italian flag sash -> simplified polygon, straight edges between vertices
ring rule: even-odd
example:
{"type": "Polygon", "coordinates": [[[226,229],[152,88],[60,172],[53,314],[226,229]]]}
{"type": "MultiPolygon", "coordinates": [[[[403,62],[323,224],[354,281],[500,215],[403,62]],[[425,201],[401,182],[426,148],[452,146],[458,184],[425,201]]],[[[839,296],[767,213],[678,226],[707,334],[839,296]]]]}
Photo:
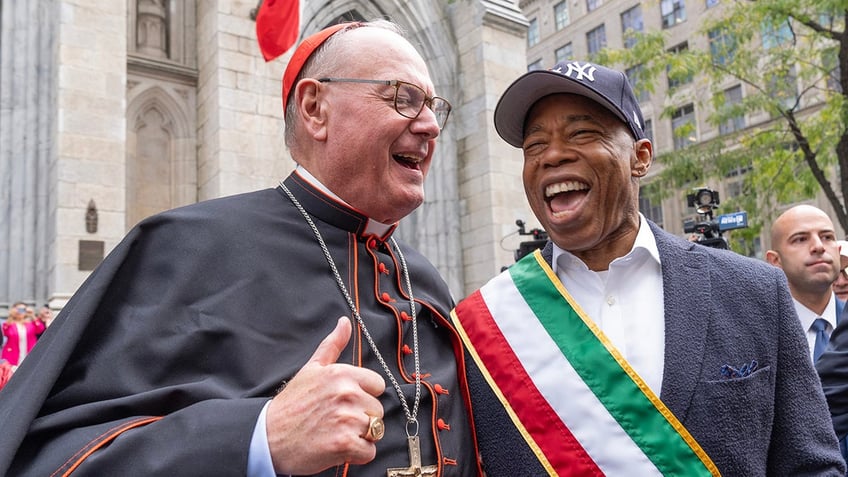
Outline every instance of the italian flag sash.
{"type": "Polygon", "coordinates": [[[537,250],[518,262],[460,303],[452,313],[452,318],[471,355],[526,442],[550,475],[718,476],[719,471],[706,453],[671,412],[647,386],[597,326],[577,305],[537,250]]]}

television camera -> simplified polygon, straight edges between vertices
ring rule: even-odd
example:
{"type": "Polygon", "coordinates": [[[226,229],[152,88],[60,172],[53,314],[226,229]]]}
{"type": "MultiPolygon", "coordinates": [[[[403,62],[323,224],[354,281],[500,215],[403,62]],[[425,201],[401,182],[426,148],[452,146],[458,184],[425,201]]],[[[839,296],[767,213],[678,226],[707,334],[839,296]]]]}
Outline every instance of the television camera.
{"type": "Polygon", "coordinates": [[[518,228],[518,235],[530,235],[534,239],[521,242],[514,254],[516,262],[525,256],[536,250],[544,247],[548,239],[548,234],[543,229],[537,228],[530,229],[529,231],[525,229],[525,221],[518,219],[514,222],[518,228]]]}
{"type": "Polygon", "coordinates": [[[707,188],[700,188],[687,195],[687,203],[690,208],[695,208],[699,216],[699,220],[688,219],[683,222],[685,233],[697,234],[695,242],[705,246],[722,249],[728,249],[728,244],[722,233],[729,230],[747,227],[747,213],[743,211],[730,214],[725,214],[714,218],[714,211],[720,203],[718,192],[707,188]]]}

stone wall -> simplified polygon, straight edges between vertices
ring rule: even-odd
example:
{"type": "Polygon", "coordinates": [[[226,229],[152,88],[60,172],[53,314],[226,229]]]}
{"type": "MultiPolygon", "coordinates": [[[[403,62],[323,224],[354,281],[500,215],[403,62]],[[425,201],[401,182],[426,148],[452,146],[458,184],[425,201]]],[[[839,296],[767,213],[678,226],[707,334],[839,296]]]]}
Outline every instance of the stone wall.
{"type": "MultiPolygon", "coordinates": [[[[274,186],[295,167],[282,139],[281,78],[291,52],[267,63],[259,52],[252,15],[257,0],[128,0],[36,0],[3,3],[0,47],[0,232],[10,240],[0,242],[0,306],[18,299],[60,307],[90,273],[92,244],[108,254],[138,220],[157,211],[212,198],[274,186]]],[[[512,262],[512,249],[517,248],[514,219],[530,220],[520,181],[521,153],[502,142],[492,127],[493,109],[502,90],[525,69],[524,49],[526,22],[513,0],[402,1],[396,0],[353,1],[303,0],[301,30],[304,36],[341,19],[387,17],[402,25],[427,62],[438,94],[449,99],[455,108],[439,142],[426,187],[426,203],[400,224],[398,235],[428,256],[442,273],[458,300],[512,262]]]]}

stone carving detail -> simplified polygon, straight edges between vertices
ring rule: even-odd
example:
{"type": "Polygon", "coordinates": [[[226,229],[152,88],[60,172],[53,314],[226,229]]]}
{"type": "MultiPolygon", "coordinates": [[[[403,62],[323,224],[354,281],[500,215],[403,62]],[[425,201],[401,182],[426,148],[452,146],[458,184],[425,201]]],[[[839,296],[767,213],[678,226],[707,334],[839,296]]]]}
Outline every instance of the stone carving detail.
{"type": "Polygon", "coordinates": [[[95,202],[92,198],[89,203],[86,211],[85,220],[86,230],[89,234],[93,234],[97,233],[98,227],[98,214],[95,202]]]}
{"type": "Polygon", "coordinates": [[[167,0],[139,0],[137,4],[136,47],[138,52],[147,55],[158,58],[168,58],[168,32],[167,9],[167,0]]]}

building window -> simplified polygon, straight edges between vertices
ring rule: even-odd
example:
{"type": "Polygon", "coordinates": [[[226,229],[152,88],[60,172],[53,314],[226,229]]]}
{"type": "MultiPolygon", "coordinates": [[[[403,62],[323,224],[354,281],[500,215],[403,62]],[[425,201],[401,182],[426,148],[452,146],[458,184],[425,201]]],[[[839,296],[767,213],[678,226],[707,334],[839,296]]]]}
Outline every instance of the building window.
{"type": "Polygon", "coordinates": [[[761,35],[762,45],[764,49],[770,49],[775,47],[786,46],[790,45],[793,39],[793,35],[788,20],[779,25],[767,24],[763,24],[761,30],[761,35]]]}
{"type": "Polygon", "coordinates": [[[769,89],[772,93],[772,97],[780,101],[783,106],[787,109],[793,109],[797,106],[798,98],[797,74],[793,67],[783,75],[774,74],[770,78],[768,84],[769,89]]]}
{"type": "MultiPolygon", "coordinates": [[[[733,116],[721,124],[719,126],[719,133],[723,135],[731,133],[735,131],[743,129],[745,125],[744,116],[743,114],[738,114],[733,116]]],[[[742,89],[740,85],[738,85],[724,91],[724,104],[723,108],[730,109],[741,104],[742,100],[742,89]]]]}
{"type": "Polygon", "coordinates": [[[764,256],[762,249],[761,237],[754,237],[753,241],[753,245],[750,254],[747,256],[758,258],[762,260],[764,256]]]}
{"type": "Polygon", "coordinates": [[[641,82],[643,67],[641,64],[625,70],[625,73],[632,87],[638,101],[641,102],[645,102],[649,100],[650,94],[648,90],[642,86],[642,80],[641,82]]]}
{"type": "Polygon", "coordinates": [[[836,47],[825,49],[822,53],[822,65],[827,74],[827,81],[826,79],[827,88],[841,94],[842,90],[841,84],[839,80],[841,72],[841,67],[838,58],[838,51],[836,47]]]}
{"type": "MultiPolygon", "coordinates": [[[[689,83],[693,80],[693,75],[688,72],[679,72],[672,70],[671,66],[667,66],[668,85],[669,89],[673,89],[689,83]]],[[[685,52],[688,48],[688,42],[684,42],[669,49],[668,51],[673,55],[685,52]]]]}
{"type": "Polygon", "coordinates": [[[573,57],[573,52],[572,43],[569,43],[555,50],[555,57],[557,63],[569,60],[573,57]]]}
{"type": "Polygon", "coordinates": [[[598,8],[603,4],[603,0],[587,0],[587,11],[592,11],[598,8]]]}
{"type": "Polygon", "coordinates": [[[540,70],[543,69],[542,59],[539,59],[528,65],[528,71],[540,70]]]}
{"type": "Polygon", "coordinates": [[[554,13],[556,29],[558,31],[562,29],[567,26],[570,22],[569,14],[568,10],[567,1],[561,1],[554,6],[554,13]]]}
{"type": "Polygon", "coordinates": [[[645,122],[643,130],[645,134],[647,139],[649,139],[652,143],[654,142],[653,133],[653,129],[652,120],[650,119],[646,119],[645,122]]]}
{"type": "Polygon", "coordinates": [[[731,182],[725,183],[725,197],[728,199],[741,196],[743,191],[743,182],[740,180],[731,182]]]}
{"type": "Polygon", "coordinates": [[[819,16],[819,24],[823,26],[827,29],[832,29],[836,26],[834,24],[837,17],[831,14],[827,13],[820,13],[819,16]]]}
{"type": "Polygon", "coordinates": [[[586,34],[587,42],[587,47],[589,55],[597,53],[605,47],[606,47],[605,25],[601,24],[601,25],[591,30],[586,34]]]}
{"type": "Polygon", "coordinates": [[[530,21],[528,29],[527,46],[532,47],[539,43],[539,25],[538,20],[535,18],[530,21]]]}
{"type": "Polygon", "coordinates": [[[661,11],[663,28],[670,28],[686,20],[685,4],[683,0],[661,0],[661,11]]]}
{"type": "Polygon", "coordinates": [[[636,39],[633,34],[645,31],[641,9],[641,5],[637,5],[627,10],[621,14],[621,19],[624,42],[624,48],[630,48],[636,44],[636,39]]]}
{"type": "MultiPolygon", "coordinates": [[[[730,179],[739,177],[743,176],[753,170],[753,165],[749,162],[748,164],[744,164],[731,170],[725,174],[725,178],[730,179]]],[[[732,194],[727,197],[734,197],[732,194]]]]}
{"type": "Polygon", "coordinates": [[[675,110],[672,114],[672,128],[674,139],[674,150],[682,149],[697,141],[695,126],[694,107],[691,103],[675,110]]]}
{"type": "Polygon", "coordinates": [[[651,185],[640,186],[639,199],[639,210],[647,219],[652,221],[662,228],[663,226],[663,211],[661,202],[655,203],[650,199],[650,191],[651,185]]]}
{"type": "Polygon", "coordinates": [[[725,65],[734,58],[735,50],[735,40],[731,33],[722,28],[716,28],[708,31],[708,41],[709,41],[711,57],[714,64],[725,65]]]}

